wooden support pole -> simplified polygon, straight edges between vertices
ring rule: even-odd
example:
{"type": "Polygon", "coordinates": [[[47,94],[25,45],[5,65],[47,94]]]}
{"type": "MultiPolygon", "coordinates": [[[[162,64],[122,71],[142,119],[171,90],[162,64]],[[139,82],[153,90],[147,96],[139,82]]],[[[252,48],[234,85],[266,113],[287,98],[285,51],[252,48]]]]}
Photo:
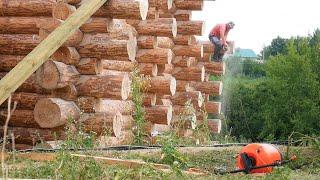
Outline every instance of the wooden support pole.
{"type": "Polygon", "coordinates": [[[13,69],[0,81],[0,104],[2,104],[10,95],[13,92],[26,80],[62,45],[77,29],[89,19],[91,15],[99,9],[107,0],[90,0],[92,1],[87,1],[74,13],[64,22],[56,29],[44,40],[29,54],[13,69]]]}

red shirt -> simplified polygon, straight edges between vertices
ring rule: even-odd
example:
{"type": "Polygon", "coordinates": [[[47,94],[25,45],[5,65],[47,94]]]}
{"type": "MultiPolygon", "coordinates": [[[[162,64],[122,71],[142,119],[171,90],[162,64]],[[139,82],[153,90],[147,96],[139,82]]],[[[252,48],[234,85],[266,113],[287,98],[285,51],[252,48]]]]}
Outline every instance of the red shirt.
{"type": "Polygon", "coordinates": [[[231,30],[227,27],[227,24],[219,24],[217,25],[211,30],[210,35],[212,35],[218,37],[220,39],[225,38],[225,40],[227,36],[229,31],[231,30]]]}

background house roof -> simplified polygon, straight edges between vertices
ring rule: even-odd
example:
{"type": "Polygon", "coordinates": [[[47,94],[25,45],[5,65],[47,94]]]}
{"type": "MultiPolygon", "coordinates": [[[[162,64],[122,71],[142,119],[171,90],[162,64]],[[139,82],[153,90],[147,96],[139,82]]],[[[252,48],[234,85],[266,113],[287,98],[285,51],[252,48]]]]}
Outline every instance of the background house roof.
{"type": "Polygon", "coordinates": [[[258,58],[258,57],[252,49],[245,49],[237,48],[234,55],[235,57],[248,58],[258,58]]]}

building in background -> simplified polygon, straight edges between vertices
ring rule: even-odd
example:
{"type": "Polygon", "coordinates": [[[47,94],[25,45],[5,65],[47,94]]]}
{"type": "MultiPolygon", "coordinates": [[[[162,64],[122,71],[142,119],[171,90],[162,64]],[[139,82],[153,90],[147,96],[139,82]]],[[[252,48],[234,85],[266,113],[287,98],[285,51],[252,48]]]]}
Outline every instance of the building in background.
{"type": "Polygon", "coordinates": [[[246,49],[238,48],[234,51],[236,52],[232,55],[235,57],[239,58],[239,59],[243,60],[250,59],[248,60],[258,61],[259,58],[257,54],[251,49],[246,49]]]}

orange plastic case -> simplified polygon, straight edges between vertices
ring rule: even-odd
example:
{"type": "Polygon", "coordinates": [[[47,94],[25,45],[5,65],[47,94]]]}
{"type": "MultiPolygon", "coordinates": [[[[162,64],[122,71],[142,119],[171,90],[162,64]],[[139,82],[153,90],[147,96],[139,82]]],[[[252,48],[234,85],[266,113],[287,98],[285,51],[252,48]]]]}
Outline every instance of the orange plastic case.
{"type": "MultiPolygon", "coordinates": [[[[240,169],[245,169],[245,166],[240,155],[240,154],[245,153],[247,154],[251,161],[253,167],[256,166],[260,166],[275,163],[281,161],[282,161],[282,155],[280,151],[274,146],[270,144],[265,144],[253,143],[255,144],[250,144],[246,146],[242,149],[240,153],[237,157],[237,167],[240,169]]],[[[264,168],[252,170],[251,169],[250,173],[268,173],[272,172],[272,167],[266,167],[268,168],[264,168]]]]}

